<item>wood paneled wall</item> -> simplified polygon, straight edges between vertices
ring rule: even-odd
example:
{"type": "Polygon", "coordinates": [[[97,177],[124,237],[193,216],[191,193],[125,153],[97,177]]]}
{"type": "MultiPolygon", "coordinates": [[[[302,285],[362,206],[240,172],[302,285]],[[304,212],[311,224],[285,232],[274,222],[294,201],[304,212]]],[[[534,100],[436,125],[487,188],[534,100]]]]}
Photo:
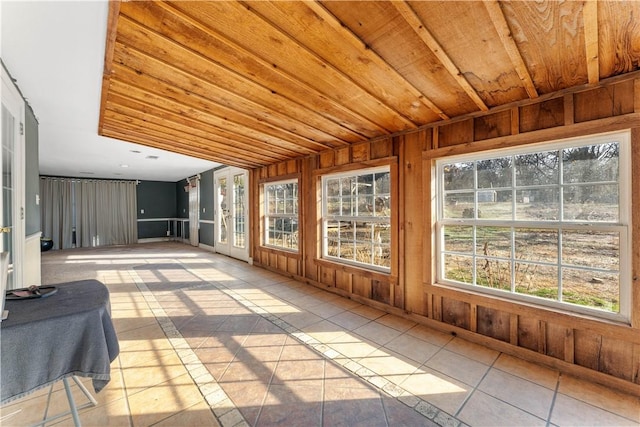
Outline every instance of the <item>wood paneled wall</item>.
{"type": "Polygon", "coordinates": [[[264,247],[261,243],[261,203],[254,203],[252,256],[255,264],[286,274],[311,285],[318,286],[387,311],[408,317],[442,330],[514,355],[640,395],[640,75],[636,73],[623,79],[614,79],[596,86],[542,97],[537,100],[493,110],[483,115],[473,115],[422,128],[418,131],[370,141],[251,171],[253,200],[260,201],[261,184],[268,181],[298,177],[300,186],[300,252],[294,253],[264,247]],[[435,260],[433,226],[433,160],[445,156],[595,134],[631,128],[632,142],[632,295],[632,318],[630,324],[621,324],[438,285],[435,281],[435,260]],[[390,275],[321,259],[319,211],[321,204],[319,178],[325,173],[350,170],[384,164],[390,165],[392,176],[392,265],[390,275]]]}

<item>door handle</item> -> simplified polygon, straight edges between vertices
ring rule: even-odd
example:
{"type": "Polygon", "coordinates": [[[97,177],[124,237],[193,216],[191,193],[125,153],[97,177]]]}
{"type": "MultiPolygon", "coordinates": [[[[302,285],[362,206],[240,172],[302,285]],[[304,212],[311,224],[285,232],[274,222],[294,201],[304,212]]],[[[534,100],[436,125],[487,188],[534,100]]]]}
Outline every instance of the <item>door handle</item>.
{"type": "Polygon", "coordinates": [[[11,227],[0,227],[0,233],[7,233],[11,232],[11,227]]]}

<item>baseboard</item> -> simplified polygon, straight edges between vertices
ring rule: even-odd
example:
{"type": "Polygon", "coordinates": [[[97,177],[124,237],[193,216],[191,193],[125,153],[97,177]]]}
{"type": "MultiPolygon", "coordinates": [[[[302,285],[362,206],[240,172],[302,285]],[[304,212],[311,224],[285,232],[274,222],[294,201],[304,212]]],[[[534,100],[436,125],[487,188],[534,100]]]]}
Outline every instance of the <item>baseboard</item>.
{"type": "Polygon", "coordinates": [[[203,243],[199,243],[199,247],[208,251],[216,253],[215,248],[215,247],[203,243]]]}
{"type": "Polygon", "coordinates": [[[158,237],[156,238],[148,238],[138,239],[138,243],[144,243],[161,242],[172,241],[175,239],[171,237],[158,237]]]}

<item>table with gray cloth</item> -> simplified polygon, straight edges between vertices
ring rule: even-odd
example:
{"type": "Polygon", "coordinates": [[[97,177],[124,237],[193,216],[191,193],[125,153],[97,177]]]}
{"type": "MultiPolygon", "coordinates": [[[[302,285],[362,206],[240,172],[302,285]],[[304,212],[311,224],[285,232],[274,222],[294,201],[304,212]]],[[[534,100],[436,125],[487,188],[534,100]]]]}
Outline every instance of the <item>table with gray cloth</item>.
{"type": "Polygon", "coordinates": [[[95,392],[102,390],[110,380],[110,364],[119,354],[119,345],[110,314],[109,292],[101,282],[92,279],[74,282],[56,284],[57,292],[50,296],[42,298],[6,301],[5,309],[9,310],[9,317],[0,323],[0,375],[1,403],[12,401],[64,378],[75,376],[91,377],[95,392]]]}

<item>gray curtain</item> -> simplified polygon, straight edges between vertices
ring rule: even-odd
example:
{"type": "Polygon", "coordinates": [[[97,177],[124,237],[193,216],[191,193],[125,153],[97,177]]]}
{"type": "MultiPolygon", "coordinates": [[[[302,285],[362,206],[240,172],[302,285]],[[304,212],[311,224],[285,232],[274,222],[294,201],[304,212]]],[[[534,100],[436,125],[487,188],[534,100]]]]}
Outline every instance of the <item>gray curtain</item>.
{"type": "Polygon", "coordinates": [[[53,249],[64,249],[72,247],[72,231],[73,221],[72,198],[72,183],[70,180],[54,178],[42,178],[40,182],[41,210],[41,226],[43,237],[53,239],[53,249]]]}
{"type": "Polygon", "coordinates": [[[51,223],[53,227],[58,223],[58,219],[55,215],[56,206],[61,205],[69,218],[68,230],[64,229],[69,236],[68,240],[63,239],[58,247],[53,247],[62,249],[72,247],[71,234],[71,227],[75,224],[75,247],[88,247],[131,244],[137,242],[137,217],[136,182],[130,181],[87,180],[51,178],[41,178],[41,184],[43,199],[42,213],[43,223],[43,232],[45,223],[51,223]],[[63,182],[68,184],[68,192],[70,197],[65,198],[61,192],[52,189],[50,198],[44,201],[45,189],[51,185],[50,182],[63,182]]]}

